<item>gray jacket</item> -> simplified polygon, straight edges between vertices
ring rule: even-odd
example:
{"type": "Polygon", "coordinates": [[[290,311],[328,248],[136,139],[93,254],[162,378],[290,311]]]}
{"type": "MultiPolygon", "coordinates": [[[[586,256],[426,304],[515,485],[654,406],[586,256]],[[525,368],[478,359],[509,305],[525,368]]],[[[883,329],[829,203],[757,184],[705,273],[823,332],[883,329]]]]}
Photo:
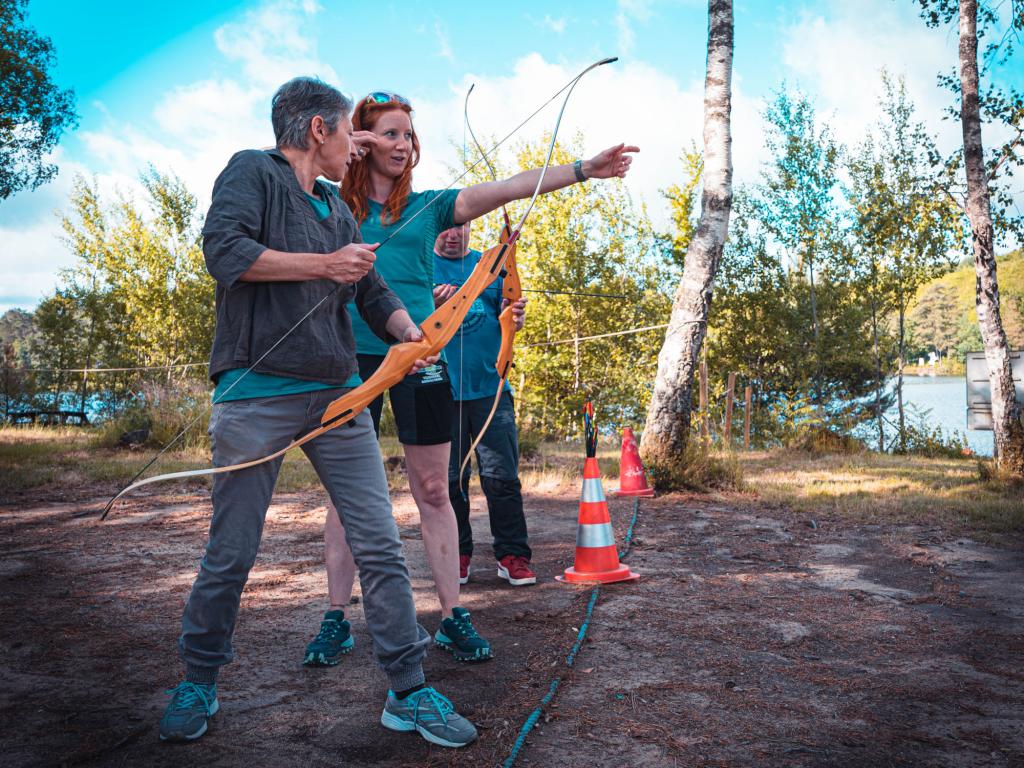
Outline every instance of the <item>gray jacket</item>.
{"type": "Polygon", "coordinates": [[[203,230],[203,250],[208,271],[216,281],[216,328],[209,368],[211,379],[229,369],[250,367],[328,293],[337,290],[314,314],[307,318],[255,368],[256,372],[340,385],[356,372],[355,346],[346,305],[351,300],[374,333],[386,341],[393,341],[385,329],[386,320],[402,303],[373,268],[359,283],[340,285],[326,279],[290,282],[244,282],[238,280],[267,248],[292,253],[329,253],[353,242],[362,242],[358,227],[347,205],[335,193],[326,194],[331,214],[319,222],[289,163],[279,151],[245,150],[234,155],[215,182],[211,206],[203,230]]]}

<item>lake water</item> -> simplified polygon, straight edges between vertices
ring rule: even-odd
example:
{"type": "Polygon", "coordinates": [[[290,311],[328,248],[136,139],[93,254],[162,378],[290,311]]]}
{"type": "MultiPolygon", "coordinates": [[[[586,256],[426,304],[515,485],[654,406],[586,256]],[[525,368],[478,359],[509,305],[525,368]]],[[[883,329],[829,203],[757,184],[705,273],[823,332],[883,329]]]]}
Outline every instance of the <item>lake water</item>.
{"type": "MultiPolygon", "coordinates": [[[[904,380],[904,405],[912,405],[921,411],[929,411],[928,424],[941,426],[944,432],[948,434],[955,430],[965,435],[972,450],[979,455],[991,456],[993,448],[993,433],[989,431],[967,431],[966,426],[967,399],[965,378],[953,376],[906,376],[904,380]]],[[[890,418],[894,423],[897,419],[897,414],[894,406],[890,418]]],[[[907,418],[911,423],[914,419],[913,414],[908,413],[907,418]]]]}

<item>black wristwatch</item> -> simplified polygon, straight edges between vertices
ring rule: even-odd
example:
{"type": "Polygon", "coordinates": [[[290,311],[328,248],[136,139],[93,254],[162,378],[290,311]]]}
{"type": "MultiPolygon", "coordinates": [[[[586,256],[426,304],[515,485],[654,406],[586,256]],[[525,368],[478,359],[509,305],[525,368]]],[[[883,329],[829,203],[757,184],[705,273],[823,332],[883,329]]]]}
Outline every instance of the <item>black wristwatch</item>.
{"type": "Polygon", "coordinates": [[[573,164],[573,168],[576,180],[579,182],[585,182],[588,178],[584,173],[582,167],[583,160],[577,159],[573,164]]]}

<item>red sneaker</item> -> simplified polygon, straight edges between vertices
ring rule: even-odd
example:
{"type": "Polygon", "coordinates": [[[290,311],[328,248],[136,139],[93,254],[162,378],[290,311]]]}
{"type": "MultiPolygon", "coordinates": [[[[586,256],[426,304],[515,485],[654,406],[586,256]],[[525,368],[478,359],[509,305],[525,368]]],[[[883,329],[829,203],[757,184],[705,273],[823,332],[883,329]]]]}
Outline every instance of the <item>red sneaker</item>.
{"type": "Polygon", "coordinates": [[[498,575],[514,586],[536,584],[536,574],[530,569],[530,560],[522,556],[508,555],[498,560],[498,575]]]}
{"type": "Polygon", "coordinates": [[[459,569],[460,573],[459,578],[459,584],[465,584],[468,582],[470,573],[470,566],[471,556],[467,555],[459,555],[459,569]]]}

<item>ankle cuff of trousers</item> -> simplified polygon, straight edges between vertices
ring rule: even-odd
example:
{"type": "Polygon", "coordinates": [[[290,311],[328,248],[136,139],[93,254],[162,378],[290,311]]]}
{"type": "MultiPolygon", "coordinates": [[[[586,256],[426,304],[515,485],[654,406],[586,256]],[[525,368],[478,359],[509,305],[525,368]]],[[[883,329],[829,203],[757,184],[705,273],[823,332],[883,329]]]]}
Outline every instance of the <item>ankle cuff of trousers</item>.
{"type": "Polygon", "coordinates": [[[186,670],[185,679],[189,682],[207,685],[215,684],[218,676],[219,667],[204,667],[191,664],[186,664],[186,670]]]}
{"type": "Polygon", "coordinates": [[[421,665],[416,666],[393,672],[388,675],[390,688],[394,691],[400,691],[407,690],[416,686],[425,684],[425,678],[421,665]]]}

